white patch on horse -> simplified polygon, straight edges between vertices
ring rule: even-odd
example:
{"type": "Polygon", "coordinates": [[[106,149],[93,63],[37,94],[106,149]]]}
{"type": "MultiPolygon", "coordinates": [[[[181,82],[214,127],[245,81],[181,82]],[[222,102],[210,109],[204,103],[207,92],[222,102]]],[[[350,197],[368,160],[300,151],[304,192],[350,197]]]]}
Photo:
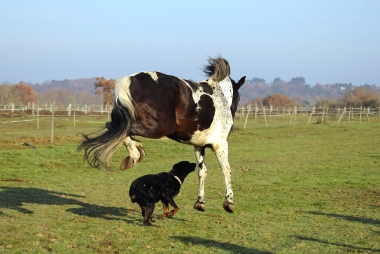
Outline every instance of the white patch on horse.
{"type": "Polygon", "coordinates": [[[131,96],[129,86],[130,88],[131,82],[131,78],[140,73],[145,73],[151,76],[152,79],[156,82],[158,82],[158,77],[156,72],[150,71],[144,71],[146,72],[141,72],[132,74],[128,76],[123,77],[118,80],[115,86],[115,103],[119,108],[118,100],[120,101],[121,105],[122,106],[128,109],[133,119],[134,117],[135,119],[135,112],[133,104],[133,100],[131,96]]]}
{"type": "Polygon", "coordinates": [[[145,71],[147,72],[143,72],[149,74],[156,83],[158,81],[158,77],[156,72],[152,71],[145,71]]]}
{"type": "Polygon", "coordinates": [[[130,88],[131,81],[131,77],[137,74],[138,73],[136,73],[129,76],[122,77],[122,78],[118,80],[115,86],[115,103],[119,108],[118,100],[120,101],[121,105],[122,106],[128,109],[129,112],[133,119],[134,117],[135,119],[135,113],[133,104],[133,100],[131,96],[129,86],[130,88]]]}
{"type": "Polygon", "coordinates": [[[231,80],[228,78],[227,78],[220,82],[219,81],[219,86],[220,86],[222,90],[224,95],[228,102],[228,107],[231,107],[232,103],[233,95],[233,88],[231,80]]]}
{"type": "MultiPolygon", "coordinates": [[[[213,121],[208,129],[201,131],[197,130],[192,136],[190,143],[195,144],[201,146],[208,144],[212,144],[219,143],[219,140],[226,140],[230,132],[230,130],[233,124],[233,121],[230,107],[232,103],[232,85],[231,81],[228,77],[221,82],[217,82],[208,80],[209,85],[211,81],[213,87],[214,87],[212,95],[208,95],[212,98],[215,108],[215,113],[213,121]]],[[[205,94],[202,89],[198,89],[197,91],[192,93],[195,103],[198,103],[199,99],[201,95],[205,94]]]]}
{"type": "MultiPolygon", "coordinates": [[[[204,94],[203,89],[202,90],[200,86],[198,87],[200,88],[195,91],[194,92],[190,85],[190,84],[183,79],[181,78],[177,78],[186,84],[190,89],[191,91],[192,89],[192,95],[193,99],[196,104],[198,103],[202,94],[204,94]]],[[[197,108],[198,111],[200,109],[198,105],[197,108]]]]}

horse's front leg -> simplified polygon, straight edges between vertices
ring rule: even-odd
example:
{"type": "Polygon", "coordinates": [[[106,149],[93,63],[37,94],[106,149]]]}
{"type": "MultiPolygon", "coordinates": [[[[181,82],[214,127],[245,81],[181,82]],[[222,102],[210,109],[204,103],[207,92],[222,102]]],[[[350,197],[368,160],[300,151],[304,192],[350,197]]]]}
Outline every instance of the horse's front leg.
{"type": "Polygon", "coordinates": [[[205,179],[207,175],[207,169],[204,161],[205,157],[205,148],[203,147],[194,146],[194,151],[198,167],[198,175],[199,183],[198,198],[194,205],[194,209],[198,210],[199,211],[205,211],[205,203],[204,199],[205,193],[204,189],[205,179]]]}
{"type": "Polygon", "coordinates": [[[226,140],[221,143],[216,144],[212,146],[212,150],[213,150],[218,160],[224,176],[225,186],[226,190],[225,201],[223,204],[223,208],[228,212],[233,213],[234,209],[233,202],[233,193],[231,181],[231,170],[230,165],[228,159],[228,144],[227,140],[226,140]]]}

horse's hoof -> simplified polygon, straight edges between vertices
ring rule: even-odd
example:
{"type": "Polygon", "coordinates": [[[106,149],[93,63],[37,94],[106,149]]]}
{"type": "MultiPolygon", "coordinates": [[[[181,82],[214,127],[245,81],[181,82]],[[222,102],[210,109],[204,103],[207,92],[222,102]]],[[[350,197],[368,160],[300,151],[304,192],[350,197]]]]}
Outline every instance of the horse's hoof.
{"type": "Polygon", "coordinates": [[[204,212],[205,210],[205,204],[203,203],[201,203],[197,201],[194,205],[193,208],[199,211],[200,211],[204,212]]]}
{"type": "Polygon", "coordinates": [[[233,203],[231,203],[227,201],[226,200],[223,204],[223,208],[226,209],[224,210],[230,213],[233,213],[234,211],[234,207],[233,203]]]}
{"type": "Polygon", "coordinates": [[[133,161],[129,155],[128,157],[124,158],[121,163],[120,168],[120,170],[125,170],[132,167],[134,165],[133,161]]]}
{"type": "Polygon", "coordinates": [[[138,163],[142,161],[146,154],[144,149],[142,148],[144,147],[141,147],[137,146],[138,151],[139,149],[140,156],[138,160],[137,161],[138,163]]]}

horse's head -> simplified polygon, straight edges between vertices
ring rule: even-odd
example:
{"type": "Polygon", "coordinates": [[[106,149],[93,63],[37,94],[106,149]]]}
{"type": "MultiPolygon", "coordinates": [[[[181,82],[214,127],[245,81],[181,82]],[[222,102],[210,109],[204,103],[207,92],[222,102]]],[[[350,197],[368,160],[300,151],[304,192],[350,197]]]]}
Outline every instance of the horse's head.
{"type": "Polygon", "coordinates": [[[232,79],[230,77],[231,83],[232,81],[233,90],[233,94],[231,108],[232,117],[234,118],[236,113],[239,101],[240,101],[239,88],[244,84],[246,76],[243,76],[237,83],[232,79]]]}

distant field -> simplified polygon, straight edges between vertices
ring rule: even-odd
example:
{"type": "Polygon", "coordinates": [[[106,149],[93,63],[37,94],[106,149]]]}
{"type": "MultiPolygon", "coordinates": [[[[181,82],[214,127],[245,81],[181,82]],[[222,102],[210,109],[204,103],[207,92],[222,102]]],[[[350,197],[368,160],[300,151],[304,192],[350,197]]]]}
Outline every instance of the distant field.
{"type": "MultiPolygon", "coordinates": [[[[117,171],[120,162],[127,152],[122,146],[112,159],[113,171],[92,169],[81,160],[83,154],[75,151],[81,139],[79,133],[93,132],[103,127],[108,116],[80,117],[73,128],[73,118],[61,116],[55,120],[54,142],[50,144],[50,119],[41,120],[39,131],[35,127],[35,121],[10,123],[18,118],[0,118],[0,253],[17,253],[21,252],[42,253],[46,252],[65,253],[300,253],[329,253],[380,252],[380,124],[377,117],[348,122],[345,118],[338,126],[338,119],[326,118],[324,124],[316,124],[320,119],[314,116],[307,126],[308,117],[299,115],[289,124],[290,118],[267,118],[268,129],[263,118],[248,120],[244,130],[244,117],[236,119],[236,129],[229,139],[233,186],[235,197],[235,213],[229,214],[223,210],[224,188],[222,174],[211,150],[206,151],[208,171],[206,182],[206,210],[203,214],[192,208],[197,196],[198,184],[197,173],[189,174],[176,201],[181,210],[171,219],[153,220],[157,227],[144,227],[138,205],[131,203],[128,196],[129,185],[136,178],[144,174],[168,171],[174,163],[183,160],[194,161],[193,148],[167,139],[157,140],[142,139],[147,155],[143,162],[124,172],[117,171]],[[38,148],[22,145],[24,141],[38,148]]],[[[161,204],[156,204],[155,215],[162,212],[161,204]]]]}

